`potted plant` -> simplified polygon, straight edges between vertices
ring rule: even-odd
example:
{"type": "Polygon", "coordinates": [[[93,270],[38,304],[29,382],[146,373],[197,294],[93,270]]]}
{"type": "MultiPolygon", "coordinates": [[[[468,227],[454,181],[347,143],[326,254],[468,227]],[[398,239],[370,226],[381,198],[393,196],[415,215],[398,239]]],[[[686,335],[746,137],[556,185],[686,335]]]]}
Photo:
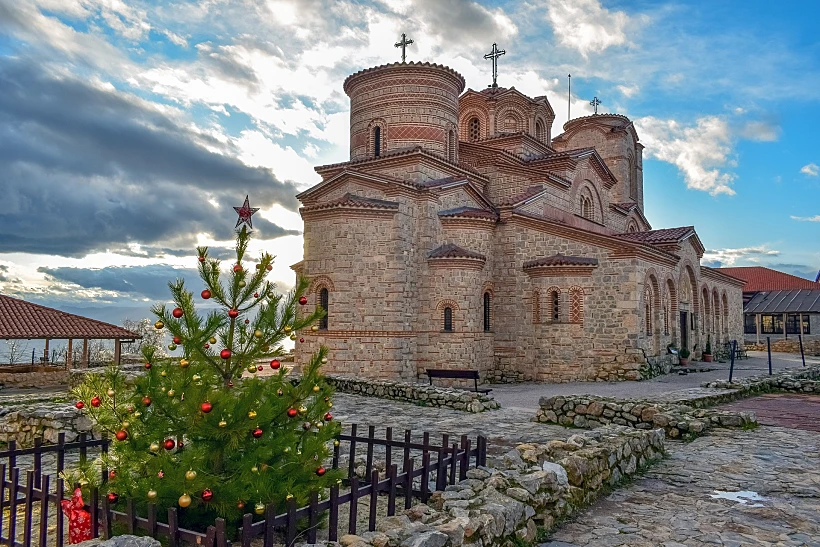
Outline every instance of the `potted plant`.
{"type": "Polygon", "coordinates": [[[682,347],[679,352],[679,364],[682,366],[687,366],[689,363],[690,351],[686,347],[682,347]]]}
{"type": "Polygon", "coordinates": [[[707,337],[707,341],[705,347],[705,348],[702,354],[702,358],[704,362],[712,362],[712,358],[711,345],[710,337],[707,337]]]}

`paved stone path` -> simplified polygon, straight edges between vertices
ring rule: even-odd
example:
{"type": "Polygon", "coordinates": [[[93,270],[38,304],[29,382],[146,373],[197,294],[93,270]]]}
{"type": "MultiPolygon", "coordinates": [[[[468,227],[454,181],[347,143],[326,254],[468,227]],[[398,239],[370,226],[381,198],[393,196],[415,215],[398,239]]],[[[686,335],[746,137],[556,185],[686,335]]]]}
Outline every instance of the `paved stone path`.
{"type": "MultiPolygon", "coordinates": [[[[577,394],[586,394],[620,398],[665,398],[672,392],[697,388],[704,382],[722,379],[728,379],[729,363],[703,363],[697,362],[698,366],[708,366],[715,369],[709,372],[695,373],[680,375],[674,373],[643,381],[605,382],[585,382],[554,384],[501,384],[489,386],[493,389],[491,395],[505,408],[518,408],[535,412],[540,397],[547,396],[577,394]]],[[[749,352],[750,358],[735,362],[734,377],[741,378],[768,373],[768,366],[766,352],[749,352]]],[[[773,370],[777,371],[789,368],[799,368],[802,364],[799,355],[783,353],[773,353],[773,370]]],[[[820,358],[806,356],[806,365],[820,363],[820,358]]]]}
{"type": "Polygon", "coordinates": [[[717,429],[689,444],[667,443],[670,457],[649,470],[644,477],[602,499],[555,532],[543,547],[607,547],[624,545],[632,547],[670,547],[723,545],[728,547],[757,546],[820,546],[820,433],[763,426],[751,431],[717,429]]]}
{"type": "Polygon", "coordinates": [[[814,395],[790,394],[766,394],[753,398],[737,401],[721,407],[728,410],[755,411],[759,424],[780,426],[789,428],[820,432],[820,396],[814,395]]]}

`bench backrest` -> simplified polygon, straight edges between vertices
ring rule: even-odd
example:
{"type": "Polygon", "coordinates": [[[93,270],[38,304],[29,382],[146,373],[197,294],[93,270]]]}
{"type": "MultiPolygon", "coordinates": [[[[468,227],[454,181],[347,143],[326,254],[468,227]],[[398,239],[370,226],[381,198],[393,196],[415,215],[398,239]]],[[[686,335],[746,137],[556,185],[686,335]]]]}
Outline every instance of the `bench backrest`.
{"type": "Polygon", "coordinates": [[[427,369],[426,374],[431,378],[456,378],[479,379],[479,375],[478,371],[472,370],[456,370],[434,369],[427,369]]]}

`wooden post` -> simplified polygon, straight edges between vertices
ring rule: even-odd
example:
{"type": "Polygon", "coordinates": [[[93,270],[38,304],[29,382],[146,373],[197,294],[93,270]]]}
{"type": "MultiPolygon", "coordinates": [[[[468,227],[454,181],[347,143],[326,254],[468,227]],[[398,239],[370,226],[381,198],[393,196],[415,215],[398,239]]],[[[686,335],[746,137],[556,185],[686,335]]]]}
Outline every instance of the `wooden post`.
{"type": "Polygon", "coordinates": [[[73,368],[73,340],[69,337],[68,342],[67,351],[65,363],[67,369],[73,368]]]}
{"type": "Polygon", "coordinates": [[[81,368],[88,368],[89,361],[88,346],[88,338],[83,338],[83,347],[81,361],[81,368]]]}
{"type": "Polygon", "coordinates": [[[787,314],[783,312],[782,316],[783,326],[783,333],[784,339],[787,339],[787,314]]]}
{"type": "Polygon", "coordinates": [[[48,362],[49,360],[49,338],[45,338],[44,355],[44,364],[48,362]]]}
{"type": "Polygon", "coordinates": [[[121,363],[121,340],[119,339],[115,339],[114,357],[114,361],[118,367],[121,363]]]}
{"type": "Polygon", "coordinates": [[[756,343],[760,345],[761,325],[761,314],[760,313],[756,314],[755,313],[756,333],[756,343]]]}

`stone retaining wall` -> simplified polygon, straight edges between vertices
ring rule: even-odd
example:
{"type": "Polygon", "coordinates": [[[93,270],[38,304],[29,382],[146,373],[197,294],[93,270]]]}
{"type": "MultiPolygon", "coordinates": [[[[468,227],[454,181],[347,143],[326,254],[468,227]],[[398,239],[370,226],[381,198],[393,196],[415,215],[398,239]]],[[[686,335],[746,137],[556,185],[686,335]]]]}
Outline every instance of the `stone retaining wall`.
{"type": "MultiPolygon", "coordinates": [[[[800,354],[800,346],[796,334],[793,338],[786,338],[772,339],[771,344],[771,351],[800,354]]],[[[820,355],[820,336],[810,335],[803,338],[803,350],[805,355],[820,355]]],[[[747,351],[767,351],[767,346],[764,337],[764,341],[760,343],[750,342],[745,342],[744,346],[747,351]]]]}
{"type": "Polygon", "coordinates": [[[501,408],[497,401],[488,395],[460,389],[435,387],[423,384],[415,384],[389,381],[361,379],[339,376],[327,376],[326,380],[339,392],[375,397],[408,402],[430,406],[444,407],[471,412],[480,412],[501,408]]]}
{"type": "Polygon", "coordinates": [[[504,545],[528,543],[535,541],[539,527],[552,528],[556,521],[567,517],[593,501],[605,489],[616,485],[662,457],[664,453],[664,437],[662,431],[643,431],[617,426],[609,426],[575,435],[564,441],[551,441],[546,444],[521,444],[498,461],[493,468],[485,467],[468,470],[466,480],[433,494],[427,504],[415,505],[400,515],[378,519],[375,532],[342,536],[338,544],[347,547],[458,547],[462,545],[504,545]]]}
{"type": "Polygon", "coordinates": [[[539,402],[540,409],[536,412],[535,421],[591,429],[612,423],[642,430],[662,428],[668,438],[692,439],[712,427],[748,427],[758,424],[754,413],[699,409],[681,404],[669,404],[636,400],[622,400],[586,395],[570,395],[567,396],[542,397],[539,402]]]}
{"type": "Polygon", "coordinates": [[[92,433],[92,421],[79,410],[65,403],[55,402],[28,406],[0,408],[0,441],[5,443],[15,439],[20,447],[32,446],[36,437],[42,437],[46,443],[56,443],[61,432],[66,434],[66,442],[76,441],[80,433],[92,433]]]}
{"type": "Polygon", "coordinates": [[[19,371],[9,371],[8,367],[0,369],[0,384],[5,387],[24,388],[29,388],[62,385],[67,385],[69,380],[69,371],[61,368],[51,367],[32,367],[36,370],[29,366],[25,372],[19,371]]]}
{"type": "Polygon", "coordinates": [[[811,366],[789,369],[770,375],[761,375],[738,379],[731,382],[721,380],[703,383],[702,387],[707,388],[730,389],[741,391],[745,397],[760,393],[774,391],[784,391],[810,393],[820,393],[820,365],[811,365],[811,366]]]}

